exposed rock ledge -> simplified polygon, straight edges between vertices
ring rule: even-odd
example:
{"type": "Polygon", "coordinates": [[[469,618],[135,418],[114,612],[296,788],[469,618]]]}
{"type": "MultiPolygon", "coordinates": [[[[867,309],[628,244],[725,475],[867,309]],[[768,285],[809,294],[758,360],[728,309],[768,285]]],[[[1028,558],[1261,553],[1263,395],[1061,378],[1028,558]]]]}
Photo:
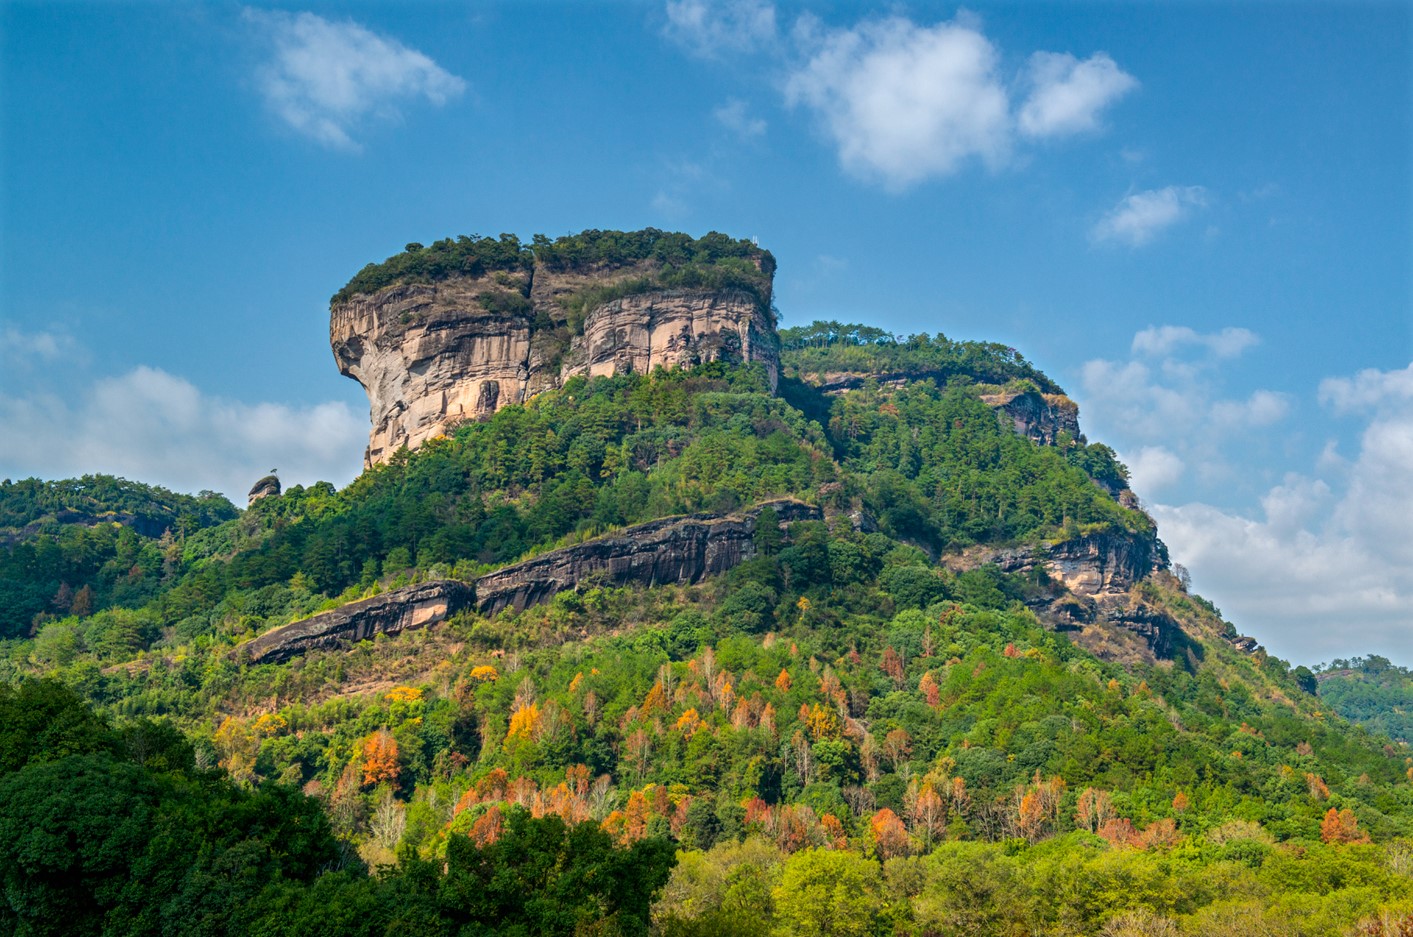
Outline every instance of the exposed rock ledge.
{"type": "Polygon", "coordinates": [[[1048,574],[1077,596],[1123,595],[1157,567],[1159,547],[1155,538],[1116,532],[1085,536],[1036,548],[1023,547],[1001,550],[974,549],[946,559],[947,565],[960,570],[994,563],[1006,573],[1028,572],[1039,562],[1048,574]]]}
{"type": "Polygon", "coordinates": [[[1030,603],[1040,621],[1051,629],[1073,633],[1071,638],[1104,659],[1172,660],[1184,654],[1201,654],[1200,648],[1171,616],[1138,597],[1133,588],[1162,564],[1162,547],[1155,538],[1125,533],[1109,533],[1086,536],[1041,547],[999,550],[975,549],[943,559],[948,566],[961,571],[992,563],[1007,573],[1024,573],[1041,565],[1059,591],[1030,603]]]}
{"type": "Polygon", "coordinates": [[[370,639],[378,634],[391,634],[436,623],[473,605],[475,592],[471,585],[455,580],[435,580],[398,589],[273,629],[242,645],[238,652],[253,662],[267,663],[284,661],[314,648],[330,648],[370,639]]]}
{"type": "Polygon", "coordinates": [[[773,508],[782,523],[823,517],[819,508],[792,499],[763,503],[740,515],[694,515],[665,519],[631,527],[612,535],[548,553],[484,576],[476,582],[477,604],[483,614],[490,615],[509,607],[520,611],[581,583],[597,581],[612,585],[633,584],[651,586],[675,583],[693,583],[729,570],[754,554],[752,539],[757,518],[766,506],[773,508]]]}
{"type": "Polygon", "coordinates": [[[395,283],[370,294],[358,294],[330,306],[330,342],[340,373],[358,380],[368,394],[372,426],[364,466],[385,462],[403,445],[413,450],[462,421],[485,418],[508,404],[521,403],[576,376],[607,376],[626,371],[649,373],[656,367],[690,367],[715,360],[762,363],[773,390],[779,377],[778,348],[769,309],[769,287],[762,300],[738,289],[653,289],[607,300],[585,311],[580,333],[572,336],[561,301],[579,291],[612,287],[650,275],[656,268],[646,264],[567,271],[547,270],[538,265],[524,272],[497,271],[480,277],[456,275],[434,283],[395,283]]]}
{"type": "Polygon", "coordinates": [[[282,662],[313,648],[329,648],[437,623],[458,612],[475,607],[488,616],[507,608],[519,610],[547,600],[560,592],[587,584],[650,586],[693,583],[727,571],[754,555],[753,536],[759,514],[767,507],[774,509],[781,523],[822,518],[820,509],[791,498],[759,504],[744,513],[731,515],[700,514],[668,518],[628,528],[614,534],[550,552],[480,577],[474,585],[454,580],[436,580],[402,588],[276,628],[241,646],[237,653],[256,663],[282,662]]]}

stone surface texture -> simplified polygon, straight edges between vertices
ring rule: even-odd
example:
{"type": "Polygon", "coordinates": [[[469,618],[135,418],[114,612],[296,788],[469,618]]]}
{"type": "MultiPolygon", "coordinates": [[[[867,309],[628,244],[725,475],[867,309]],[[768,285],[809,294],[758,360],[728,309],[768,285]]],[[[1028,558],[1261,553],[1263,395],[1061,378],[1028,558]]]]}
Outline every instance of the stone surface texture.
{"type": "Polygon", "coordinates": [[[1084,438],[1080,431],[1078,417],[1078,406],[1067,396],[1055,394],[1043,394],[1033,391],[1017,394],[982,395],[981,399],[996,410],[1001,417],[1009,419],[1015,431],[1041,445],[1054,445],[1061,432],[1068,433],[1072,439],[1083,442],[1084,438]]]}
{"type": "Polygon", "coordinates": [[[473,605],[475,592],[471,585],[455,580],[434,580],[397,589],[273,629],[240,646],[237,653],[254,663],[268,663],[284,661],[316,648],[332,648],[371,639],[379,634],[392,634],[437,623],[473,605]]]}
{"type": "Polygon", "coordinates": [[[402,445],[414,449],[463,420],[484,418],[503,406],[524,401],[577,375],[596,376],[630,370],[645,374],[660,365],[685,367],[720,359],[763,363],[773,388],[779,372],[777,344],[769,316],[750,294],[738,290],[656,289],[611,299],[585,311],[578,335],[568,326],[567,305],[576,293],[647,278],[654,268],[641,264],[608,268],[495,272],[481,277],[455,276],[433,283],[400,283],[332,305],[329,340],[340,372],[362,383],[368,395],[372,426],[364,465],[386,462],[402,445]]]}
{"type": "Polygon", "coordinates": [[[277,476],[272,474],[262,478],[253,485],[248,494],[248,506],[266,497],[280,497],[282,490],[282,486],[277,476]]]}

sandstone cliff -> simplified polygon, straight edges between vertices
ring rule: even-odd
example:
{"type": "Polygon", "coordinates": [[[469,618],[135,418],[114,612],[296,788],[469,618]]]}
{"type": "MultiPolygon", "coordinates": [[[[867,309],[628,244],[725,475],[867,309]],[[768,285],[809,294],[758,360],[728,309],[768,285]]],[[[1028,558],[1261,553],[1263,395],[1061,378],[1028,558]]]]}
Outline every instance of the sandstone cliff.
{"type": "Polygon", "coordinates": [[[992,563],[1006,573],[1027,573],[1040,567],[1052,583],[1049,593],[1039,594],[1027,603],[1047,627],[1071,633],[1074,640],[1102,658],[1127,660],[1171,660],[1186,652],[1200,654],[1200,648],[1171,616],[1142,598],[1140,583],[1167,564],[1163,547],[1156,537],[1114,531],[1031,547],[1003,549],[975,548],[942,559],[952,570],[965,570],[992,563]]]}
{"type": "MultiPolygon", "coordinates": [[[[679,285],[681,270],[652,257],[616,262],[577,262],[525,252],[496,267],[473,265],[421,279],[394,276],[357,278],[331,302],[330,342],[340,372],[359,381],[368,393],[372,426],[364,465],[386,461],[402,445],[414,449],[460,421],[484,417],[508,404],[521,402],[576,375],[595,376],[724,360],[763,363],[773,389],[778,378],[778,351],[769,307],[773,259],[747,242],[747,257],[733,259],[751,273],[751,291],[733,286],[679,285]]],[[[690,269],[715,271],[706,260],[690,269]]]]}

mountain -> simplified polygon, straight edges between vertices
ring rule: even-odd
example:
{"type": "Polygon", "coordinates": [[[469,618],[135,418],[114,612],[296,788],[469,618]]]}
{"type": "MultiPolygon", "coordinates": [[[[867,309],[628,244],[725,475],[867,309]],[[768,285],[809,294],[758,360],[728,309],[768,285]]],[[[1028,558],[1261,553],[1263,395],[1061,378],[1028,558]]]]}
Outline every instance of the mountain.
{"type": "Polygon", "coordinates": [[[1397,934],[1413,924],[1413,764],[1407,744],[1351,725],[1331,710],[1330,682],[1270,656],[1185,585],[1111,449],[1084,437],[1075,403],[1012,347],[830,322],[776,332],[768,251],[715,233],[697,238],[651,230],[532,239],[468,237],[415,246],[361,272],[331,300],[331,338],[338,366],[368,389],[372,424],[366,472],[346,488],[293,486],[154,539],[130,526],[133,592],[111,584],[117,558],[81,565],[81,528],[15,526],[1,587],[18,595],[40,556],[68,591],[91,590],[85,610],[48,599],[6,639],[0,729],[0,878],[11,929],[39,932],[65,907],[67,932],[420,933],[1397,934]]]}

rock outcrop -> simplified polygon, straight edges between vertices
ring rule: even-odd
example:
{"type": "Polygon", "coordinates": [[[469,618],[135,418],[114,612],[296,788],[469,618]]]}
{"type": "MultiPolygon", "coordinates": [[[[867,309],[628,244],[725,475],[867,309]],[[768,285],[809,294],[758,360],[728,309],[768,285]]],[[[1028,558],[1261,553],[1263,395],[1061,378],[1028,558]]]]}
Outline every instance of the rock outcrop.
{"type": "Polygon", "coordinates": [[[628,296],[597,307],[585,321],[583,336],[574,341],[564,363],[561,379],[578,374],[607,377],[620,372],[650,373],[656,367],[689,367],[715,360],[764,363],[772,389],[778,382],[778,361],[770,324],[758,309],[754,297],[742,291],[669,290],[628,296]]]}
{"type": "Polygon", "coordinates": [[[1172,660],[1184,654],[1201,655],[1201,648],[1172,616],[1143,599],[1136,586],[1166,563],[1160,542],[1152,536],[1115,532],[1087,536],[1037,547],[999,550],[975,549],[943,558],[946,565],[960,571],[992,563],[1006,573],[1026,573],[1041,567],[1052,583],[1027,603],[1046,627],[1071,633],[1074,640],[1104,659],[1155,661],[1159,659],[1172,660]]]}
{"type": "MultiPolygon", "coordinates": [[[[1085,438],[1080,430],[1077,404],[1067,396],[1030,390],[1021,393],[1009,392],[981,395],[980,399],[989,405],[1018,433],[1041,445],[1054,445],[1061,432],[1068,433],[1072,439],[1083,443],[1085,438]]],[[[901,387],[911,382],[932,380],[943,386],[952,374],[946,371],[921,370],[871,374],[851,372],[832,372],[816,375],[807,375],[811,383],[828,395],[837,395],[860,388],[871,382],[886,387],[901,387]]]]}
{"type": "Polygon", "coordinates": [[[562,591],[593,585],[642,585],[688,584],[726,572],[754,554],[753,536],[760,515],[768,506],[781,524],[822,518],[820,508],[790,498],[760,504],[741,514],[722,515],[701,514],[668,518],[631,527],[610,535],[546,553],[481,577],[473,584],[452,580],[435,580],[398,589],[273,629],[240,646],[238,655],[254,663],[281,662],[316,648],[332,648],[441,622],[460,611],[474,608],[488,616],[508,608],[520,610],[547,600],[562,591]]]}
{"type": "Polygon", "coordinates": [[[248,493],[248,506],[266,497],[279,497],[282,491],[282,486],[277,476],[271,474],[262,478],[255,483],[248,493]]]}
{"type": "Polygon", "coordinates": [[[392,634],[437,623],[473,605],[475,592],[471,585],[455,580],[434,580],[394,590],[273,629],[240,646],[237,653],[254,663],[268,663],[284,661],[313,649],[338,647],[370,639],[379,634],[392,634]]]}
{"type": "Polygon", "coordinates": [[[1050,577],[1078,596],[1122,595],[1157,568],[1160,549],[1155,537],[1119,532],[1108,532],[1048,544],[1039,548],[1015,548],[1000,550],[974,550],[948,559],[948,564],[959,569],[974,568],[979,565],[992,564],[1009,573],[1028,572],[1039,563],[1050,577]]]}
{"type": "Polygon", "coordinates": [[[631,527],[612,535],[550,552],[480,578],[476,584],[477,606],[487,616],[507,608],[519,610],[549,599],[557,593],[586,584],[651,586],[694,583],[708,576],[726,572],[754,554],[753,536],[757,519],[765,506],[774,509],[781,523],[822,518],[819,508],[789,499],[762,504],[741,515],[694,515],[670,518],[631,527]]]}
{"type": "Polygon", "coordinates": [[[981,399],[997,411],[1002,418],[1008,419],[1015,431],[1041,445],[1054,445],[1061,432],[1068,434],[1072,439],[1083,442],[1084,438],[1080,431],[1078,417],[1078,406],[1067,396],[1029,391],[1024,393],[1011,393],[982,395],[981,399]]]}
{"type": "Polygon", "coordinates": [[[763,363],[773,389],[779,372],[777,343],[769,312],[769,266],[762,267],[763,296],[736,289],[653,287],[657,267],[649,261],[620,265],[585,265],[551,269],[537,261],[525,269],[491,270],[477,276],[455,274],[430,282],[395,282],[371,292],[347,295],[331,304],[330,342],[340,372],[362,383],[369,397],[372,428],[364,465],[384,462],[403,445],[412,450],[461,421],[485,417],[504,406],[558,386],[573,375],[600,376],[630,370],[644,374],[659,366],[690,366],[719,359],[763,363]]]}
{"type": "Polygon", "coordinates": [[[523,401],[528,379],[533,315],[521,292],[529,289],[529,274],[500,271],[479,278],[455,277],[435,283],[395,284],[370,295],[357,295],[332,307],[330,331],[332,347],[340,372],[357,380],[368,393],[372,426],[364,464],[384,462],[403,445],[413,450],[457,421],[488,415],[507,403],[523,401]]]}

